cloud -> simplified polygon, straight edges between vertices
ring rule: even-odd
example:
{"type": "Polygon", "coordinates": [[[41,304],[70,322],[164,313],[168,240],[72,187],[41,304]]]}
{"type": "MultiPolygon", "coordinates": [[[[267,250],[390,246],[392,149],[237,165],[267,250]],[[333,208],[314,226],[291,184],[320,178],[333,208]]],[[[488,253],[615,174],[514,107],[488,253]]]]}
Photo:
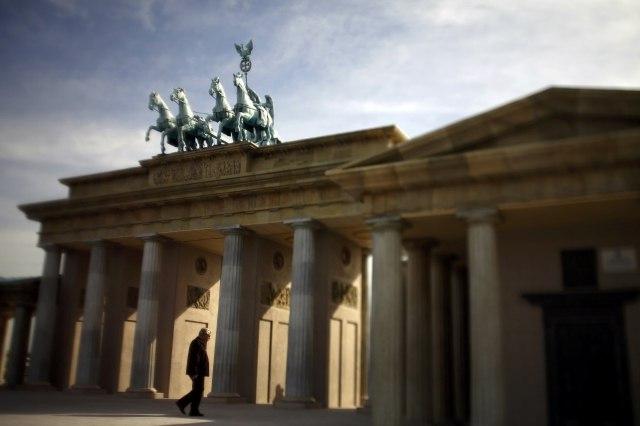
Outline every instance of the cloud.
{"type": "MultiPolygon", "coordinates": [[[[213,2],[167,0],[117,1],[104,3],[63,0],[50,0],[48,9],[14,7],[0,25],[0,49],[7,60],[0,72],[0,92],[6,94],[0,113],[1,216],[3,227],[22,232],[30,225],[15,208],[16,203],[64,196],[64,188],[56,182],[61,177],[131,166],[159,152],[159,135],[152,132],[152,142],[144,143],[144,132],[157,116],[146,109],[148,92],[155,89],[166,98],[173,87],[185,86],[194,110],[208,112],[214,103],[207,93],[211,76],[220,75],[231,103],[236,100],[230,74],[237,70],[239,60],[232,43],[255,39],[249,83],[260,95],[271,94],[275,102],[276,126],[285,141],[396,123],[411,137],[552,85],[570,85],[640,87],[640,3],[634,0],[584,0],[580,2],[489,0],[376,0],[347,2],[335,0],[271,2],[232,0],[213,2]]],[[[7,247],[20,243],[16,235],[1,234],[0,239],[7,247]]]]}
{"type": "Polygon", "coordinates": [[[56,8],[58,12],[65,16],[76,16],[80,17],[85,18],[89,15],[89,11],[85,3],[81,0],[46,0],[56,8]]]}

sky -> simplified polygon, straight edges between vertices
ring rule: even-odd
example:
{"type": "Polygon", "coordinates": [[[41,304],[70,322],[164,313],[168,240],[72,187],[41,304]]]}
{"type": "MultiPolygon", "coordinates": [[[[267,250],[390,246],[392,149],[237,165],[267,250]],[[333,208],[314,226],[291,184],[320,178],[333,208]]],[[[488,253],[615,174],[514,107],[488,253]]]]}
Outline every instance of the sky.
{"type": "Polygon", "coordinates": [[[240,63],[233,44],[254,39],[249,86],[260,95],[270,94],[274,100],[275,122],[280,137],[285,141],[394,124],[413,137],[551,86],[640,88],[640,0],[505,0],[485,1],[463,0],[327,0],[211,0],[113,0],[106,2],[75,0],[0,0],[0,94],[0,211],[0,277],[40,275],[44,253],[37,246],[38,223],[27,220],[16,205],[66,197],[66,189],[57,179],[138,165],[138,161],[159,154],[159,135],[155,133],[147,143],[143,134],[158,116],[147,108],[149,92],[157,90],[176,113],[176,105],[168,100],[173,87],[184,87],[194,110],[208,113],[215,103],[208,93],[210,79],[219,75],[232,104],[236,101],[232,78],[240,63]]]}

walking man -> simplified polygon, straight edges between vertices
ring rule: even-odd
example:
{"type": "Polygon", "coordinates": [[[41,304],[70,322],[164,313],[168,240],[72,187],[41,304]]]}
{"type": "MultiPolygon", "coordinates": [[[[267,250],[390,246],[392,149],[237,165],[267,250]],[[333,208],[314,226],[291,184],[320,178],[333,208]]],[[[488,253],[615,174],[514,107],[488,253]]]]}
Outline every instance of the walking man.
{"type": "Polygon", "coordinates": [[[192,390],[176,402],[176,404],[182,413],[185,414],[185,407],[191,403],[189,416],[204,416],[199,410],[200,401],[203,395],[204,387],[204,378],[209,376],[209,361],[206,350],[207,343],[211,336],[211,331],[206,328],[202,328],[197,337],[190,343],[188,356],[186,374],[192,379],[192,390]]]}

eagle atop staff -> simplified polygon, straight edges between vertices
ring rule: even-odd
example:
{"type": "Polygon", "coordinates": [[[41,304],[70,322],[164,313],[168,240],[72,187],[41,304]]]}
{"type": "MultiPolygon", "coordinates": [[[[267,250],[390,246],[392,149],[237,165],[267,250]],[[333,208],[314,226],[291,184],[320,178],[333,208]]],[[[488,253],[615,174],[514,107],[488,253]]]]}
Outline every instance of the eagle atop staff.
{"type": "Polygon", "coordinates": [[[253,43],[251,39],[246,45],[242,44],[235,44],[235,47],[237,51],[242,58],[247,58],[249,57],[251,53],[253,48],[253,43]]]}

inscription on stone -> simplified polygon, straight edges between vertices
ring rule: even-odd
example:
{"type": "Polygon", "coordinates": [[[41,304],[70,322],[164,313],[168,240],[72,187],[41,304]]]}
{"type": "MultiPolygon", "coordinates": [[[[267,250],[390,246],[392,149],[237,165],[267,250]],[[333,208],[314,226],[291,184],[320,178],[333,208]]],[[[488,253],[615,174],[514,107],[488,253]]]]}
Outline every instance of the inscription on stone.
{"type": "Polygon", "coordinates": [[[237,158],[235,159],[205,159],[197,161],[171,164],[160,166],[153,170],[151,178],[154,185],[161,185],[211,179],[229,176],[236,175],[241,173],[241,160],[237,158]]]}
{"type": "Polygon", "coordinates": [[[605,273],[615,273],[632,272],[636,270],[638,265],[636,257],[636,253],[634,247],[613,247],[609,248],[605,248],[601,249],[600,254],[602,264],[602,268],[605,273]]]}
{"type": "Polygon", "coordinates": [[[274,306],[278,308],[285,309],[289,309],[290,301],[290,288],[285,287],[280,289],[276,289],[271,282],[264,282],[261,287],[261,294],[260,298],[261,304],[269,306],[274,306]]]}
{"type": "Polygon", "coordinates": [[[358,300],[358,289],[351,284],[334,280],[331,286],[332,302],[335,304],[341,305],[343,304],[349,307],[353,308],[357,308],[358,300]]]}
{"type": "Polygon", "coordinates": [[[187,307],[198,309],[203,309],[208,310],[210,302],[210,291],[206,289],[200,287],[188,285],[187,288],[187,307]]]}

